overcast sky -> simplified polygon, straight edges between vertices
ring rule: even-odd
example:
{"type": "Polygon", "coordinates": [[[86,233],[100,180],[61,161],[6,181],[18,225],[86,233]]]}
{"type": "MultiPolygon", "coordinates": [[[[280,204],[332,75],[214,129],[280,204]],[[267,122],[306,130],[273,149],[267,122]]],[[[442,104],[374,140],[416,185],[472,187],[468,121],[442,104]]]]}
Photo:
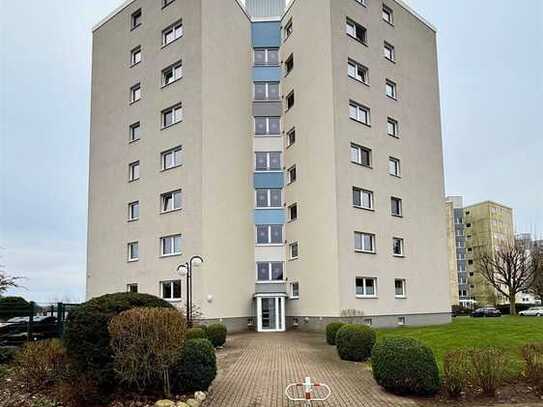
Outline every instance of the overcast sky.
{"type": "MultiPolygon", "coordinates": [[[[37,301],[82,300],[84,295],[85,270],[91,50],[91,27],[120,4],[122,0],[0,0],[0,247],[0,261],[9,273],[26,277],[26,290],[14,291],[37,301]]],[[[407,0],[417,11],[438,27],[446,185],[446,193],[463,195],[467,204],[489,199],[501,202],[514,208],[517,231],[543,231],[543,184],[542,180],[543,130],[536,124],[542,115],[543,77],[543,0],[407,0]]]]}

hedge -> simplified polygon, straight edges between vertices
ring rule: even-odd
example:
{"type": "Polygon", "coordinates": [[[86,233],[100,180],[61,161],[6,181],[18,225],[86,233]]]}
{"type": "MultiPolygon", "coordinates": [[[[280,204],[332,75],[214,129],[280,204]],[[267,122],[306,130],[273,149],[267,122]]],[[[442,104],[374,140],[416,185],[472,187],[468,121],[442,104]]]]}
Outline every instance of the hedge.
{"type": "Polygon", "coordinates": [[[345,323],[339,322],[331,322],[333,323],[329,323],[326,327],[326,340],[329,345],[335,345],[336,343],[336,335],[338,330],[345,325],[345,323]]]}
{"type": "Polygon", "coordinates": [[[373,329],[365,325],[346,324],[337,331],[335,342],[336,344],[338,353],[341,359],[345,360],[358,362],[366,360],[371,356],[372,349],[376,340],[376,334],[373,329]]]}

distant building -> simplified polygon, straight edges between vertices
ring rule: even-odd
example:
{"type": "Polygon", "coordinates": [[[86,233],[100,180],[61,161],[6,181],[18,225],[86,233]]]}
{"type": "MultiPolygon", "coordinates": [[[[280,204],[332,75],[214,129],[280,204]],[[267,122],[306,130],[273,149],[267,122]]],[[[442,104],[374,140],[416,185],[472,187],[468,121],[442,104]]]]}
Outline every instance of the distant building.
{"type": "Polygon", "coordinates": [[[463,198],[459,196],[446,197],[447,217],[448,249],[449,267],[449,274],[451,297],[451,305],[459,305],[470,307],[472,302],[470,295],[469,285],[466,271],[465,258],[465,244],[463,214],[463,198]]]}

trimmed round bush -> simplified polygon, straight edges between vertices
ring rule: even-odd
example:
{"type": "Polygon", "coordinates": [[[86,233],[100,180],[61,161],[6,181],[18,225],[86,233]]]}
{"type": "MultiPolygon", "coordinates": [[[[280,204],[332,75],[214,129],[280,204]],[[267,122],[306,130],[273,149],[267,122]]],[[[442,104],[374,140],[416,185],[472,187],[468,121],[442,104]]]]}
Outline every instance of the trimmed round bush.
{"type": "Polygon", "coordinates": [[[336,337],[337,331],[345,325],[345,323],[339,322],[331,322],[333,323],[329,323],[326,327],[326,340],[329,345],[335,345],[336,343],[336,337]]]}
{"type": "Polygon", "coordinates": [[[206,339],[193,339],[185,342],[181,355],[177,363],[172,369],[172,379],[171,383],[173,391],[179,393],[185,393],[197,391],[207,391],[217,374],[216,358],[214,348],[210,341],[206,339]]]}
{"type": "Polygon", "coordinates": [[[90,379],[95,379],[99,387],[110,388],[115,384],[113,365],[113,354],[110,344],[111,339],[108,329],[108,324],[113,317],[124,311],[137,307],[158,308],[174,308],[171,304],[157,297],[151,295],[135,293],[117,293],[94,298],[71,311],[68,316],[66,323],[64,339],[67,353],[75,368],[78,372],[86,374],[90,379]]]}
{"type": "Polygon", "coordinates": [[[226,341],[227,332],[227,328],[222,324],[212,324],[207,327],[207,336],[210,341],[214,347],[219,347],[224,345],[226,341]]]}
{"type": "Polygon", "coordinates": [[[344,360],[359,362],[367,360],[371,355],[376,339],[376,334],[373,329],[365,325],[346,324],[337,331],[335,341],[340,358],[344,360]]]}
{"type": "Polygon", "coordinates": [[[440,387],[440,379],[438,367],[433,352],[429,347],[414,339],[405,337],[389,337],[375,345],[372,355],[372,368],[374,377],[378,384],[393,393],[401,395],[420,395],[424,396],[436,394],[440,387]]]}
{"type": "Polygon", "coordinates": [[[200,327],[195,327],[187,330],[186,335],[186,340],[199,339],[207,339],[207,335],[205,330],[200,327]]]}

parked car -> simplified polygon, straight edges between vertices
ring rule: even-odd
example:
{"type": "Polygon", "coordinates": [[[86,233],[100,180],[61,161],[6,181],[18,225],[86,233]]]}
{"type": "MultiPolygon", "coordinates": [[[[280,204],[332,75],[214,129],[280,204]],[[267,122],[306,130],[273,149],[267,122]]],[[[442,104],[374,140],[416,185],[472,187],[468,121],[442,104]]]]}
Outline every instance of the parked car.
{"type": "Polygon", "coordinates": [[[484,307],[486,308],[481,308],[477,309],[471,313],[471,317],[501,317],[501,313],[498,309],[491,307],[484,307]]]}
{"type": "MultiPolygon", "coordinates": [[[[29,317],[14,317],[5,322],[0,324],[0,344],[6,345],[21,343],[27,340],[29,317]]],[[[45,339],[57,336],[58,332],[57,319],[53,316],[34,316],[32,324],[32,339],[45,339]]]]}
{"type": "Polygon", "coordinates": [[[521,311],[519,312],[519,316],[530,316],[543,317],[543,307],[531,307],[527,310],[521,311]]]}

